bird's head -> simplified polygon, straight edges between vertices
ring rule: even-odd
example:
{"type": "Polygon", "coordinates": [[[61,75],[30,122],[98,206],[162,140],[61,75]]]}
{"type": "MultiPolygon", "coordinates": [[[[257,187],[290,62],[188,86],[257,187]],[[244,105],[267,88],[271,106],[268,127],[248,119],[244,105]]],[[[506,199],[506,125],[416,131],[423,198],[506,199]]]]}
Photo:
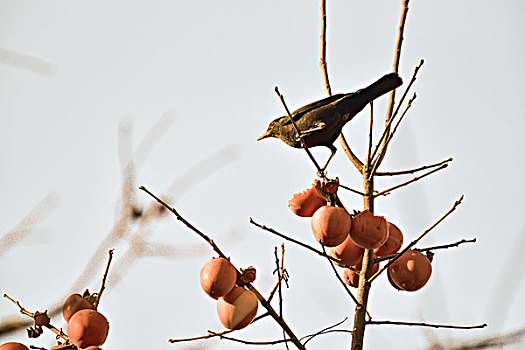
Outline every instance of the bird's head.
{"type": "Polygon", "coordinates": [[[266,132],[257,138],[257,141],[269,137],[274,137],[278,138],[280,137],[281,129],[281,121],[283,120],[283,116],[274,120],[270,123],[266,132]]]}

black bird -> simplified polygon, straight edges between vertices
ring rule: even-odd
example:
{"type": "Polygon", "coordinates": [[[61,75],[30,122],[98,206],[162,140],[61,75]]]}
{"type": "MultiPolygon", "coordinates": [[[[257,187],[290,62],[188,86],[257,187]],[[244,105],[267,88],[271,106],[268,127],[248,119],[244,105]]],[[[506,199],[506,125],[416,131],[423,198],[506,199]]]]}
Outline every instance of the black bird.
{"type": "MultiPolygon", "coordinates": [[[[333,144],[337,138],[345,124],[349,121],[369,103],[380,96],[402,85],[402,80],[397,73],[391,73],[384,76],[369,86],[353,93],[334,95],[306,105],[294,111],[291,115],[304,141],[308,147],[323,146],[328,147],[332,153],[322,170],[324,170],[337,150],[333,144]]],[[[297,148],[302,148],[300,138],[290,120],[289,116],[284,116],[274,120],[270,123],[266,132],[256,140],[260,140],[269,137],[279,138],[288,145],[297,148]]]]}

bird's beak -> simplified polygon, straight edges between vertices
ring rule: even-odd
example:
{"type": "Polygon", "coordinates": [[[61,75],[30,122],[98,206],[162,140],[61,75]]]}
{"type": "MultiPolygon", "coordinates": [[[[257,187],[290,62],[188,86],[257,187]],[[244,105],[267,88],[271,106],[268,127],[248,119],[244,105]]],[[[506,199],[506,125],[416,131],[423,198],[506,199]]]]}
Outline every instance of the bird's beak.
{"type": "Polygon", "coordinates": [[[271,136],[271,130],[266,131],[264,134],[263,134],[257,138],[257,142],[258,141],[260,140],[271,136]]]}

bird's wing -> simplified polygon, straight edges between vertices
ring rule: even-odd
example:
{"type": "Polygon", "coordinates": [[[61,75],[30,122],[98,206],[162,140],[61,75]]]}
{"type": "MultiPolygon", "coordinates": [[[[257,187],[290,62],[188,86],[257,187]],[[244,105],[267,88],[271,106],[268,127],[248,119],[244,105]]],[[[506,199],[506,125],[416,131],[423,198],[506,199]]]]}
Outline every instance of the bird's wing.
{"type": "MultiPolygon", "coordinates": [[[[311,103],[299,108],[292,113],[293,119],[297,122],[301,117],[301,116],[310,111],[323,106],[327,105],[344,97],[346,95],[344,94],[335,94],[337,95],[330,96],[325,98],[311,103]]],[[[290,118],[285,118],[285,122],[281,125],[287,125],[291,123],[289,119],[290,118]]]]}

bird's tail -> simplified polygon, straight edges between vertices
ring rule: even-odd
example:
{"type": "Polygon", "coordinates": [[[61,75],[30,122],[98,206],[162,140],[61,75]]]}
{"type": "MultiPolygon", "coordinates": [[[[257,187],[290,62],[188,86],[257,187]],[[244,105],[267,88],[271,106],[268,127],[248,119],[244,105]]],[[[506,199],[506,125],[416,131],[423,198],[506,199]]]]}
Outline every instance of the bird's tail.
{"type": "Polygon", "coordinates": [[[342,112],[352,117],[364,108],[368,103],[381,96],[402,85],[402,80],[397,73],[391,73],[384,76],[364,89],[359,90],[354,93],[346,95],[338,104],[338,109],[340,108],[342,112]]]}

